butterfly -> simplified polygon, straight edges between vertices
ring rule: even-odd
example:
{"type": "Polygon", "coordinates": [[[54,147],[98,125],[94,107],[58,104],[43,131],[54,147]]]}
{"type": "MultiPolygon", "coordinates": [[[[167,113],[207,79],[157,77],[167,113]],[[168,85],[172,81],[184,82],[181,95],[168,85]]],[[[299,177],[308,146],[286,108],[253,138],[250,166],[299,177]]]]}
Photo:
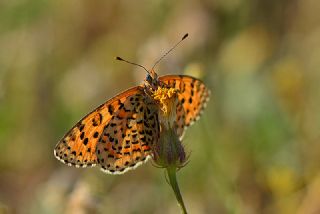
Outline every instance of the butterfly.
{"type": "MultiPolygon", "coordinates": [[[[111,174],[122,174],[136,167],[149,160],[153,155],[153,147],[159,139],[162,129],[162,125],[165,121],[164,112],[169,113],[173,118],[170,123],[175,130],[177,135],[182,138],[186,128],[199,118],[209,99],[210,91],[201,80],[185,75],[169,75],[159,77],[153,69],[149,71],[145,69],[148,73],[143,84],[129,89],[117,95],[104,103],[85,116],[73,127],[65,135],[57,144],[54,150],[55,157],[64,163],[70,166],[81,167],[87,167],[100,166],[102,171],[111,174]],[[159,92],[165,91],[164,95],[173,94],[174,100],[170,106],[166,104],[169,99],[159,95],[159,92]]],[[[126,61],[120,58],[118,60],[126,61]]]]}

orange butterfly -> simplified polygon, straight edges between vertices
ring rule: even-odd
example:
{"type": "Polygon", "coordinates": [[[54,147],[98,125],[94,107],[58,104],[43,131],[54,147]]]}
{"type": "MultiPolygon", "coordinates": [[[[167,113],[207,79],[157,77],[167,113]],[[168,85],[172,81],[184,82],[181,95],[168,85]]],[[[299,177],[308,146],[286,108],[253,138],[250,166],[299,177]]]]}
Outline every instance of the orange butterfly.
{"type": "MultiPolygon", "coordinates": [[[[150,72],[142,66],[138,65],[146,70],[148,74],[143,84],[127,90],[119,94],[98,107],[82,119],[59,141],[54,150],[55,157],[64,163],[70,166],[83,167],[90,167],[98,164],[104,172],[112,174],[121,174],[140,165],[153,156],[153,147],[161,135],[161,127],[164,122],[170,123],[174,128],[178,136],[182,137],[185,129],[198,119],[208,100],[210,92],[201,81],[193,77],[184,75],[170,75],[158,77],[152,68],[150,72]],[[163,90],[174,97],[172,105],[167,104],[168,98],[160,96],[158,92],[163,90]],[[172,121],[163,121],[163,112],[165,112],[173,117],[172,121]]],[[[182,39],[159,60],[155,64],[155,65],[187,36],[187,33],[182,39]]],[[[118,57],[117,59],[128,62],[118,57]]]]}

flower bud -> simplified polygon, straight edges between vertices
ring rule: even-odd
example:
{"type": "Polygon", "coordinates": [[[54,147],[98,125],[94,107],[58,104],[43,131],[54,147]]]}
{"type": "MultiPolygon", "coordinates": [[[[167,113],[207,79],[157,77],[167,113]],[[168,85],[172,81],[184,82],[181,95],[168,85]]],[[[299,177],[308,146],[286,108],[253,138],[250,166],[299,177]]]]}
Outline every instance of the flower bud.
{"type": "Polygon", "coordinates": [[[186,156],[184,148],[179,138],[174,129],[170,128],[166,129],[164,127],[161,133],[160,138],[156,144],[154,145],[153,152],[154,156],[153,157],[154,161],[158,166],[166,168],[170,167],[179,168],[183,167],[185,164],[187,159],[186,156]]]}

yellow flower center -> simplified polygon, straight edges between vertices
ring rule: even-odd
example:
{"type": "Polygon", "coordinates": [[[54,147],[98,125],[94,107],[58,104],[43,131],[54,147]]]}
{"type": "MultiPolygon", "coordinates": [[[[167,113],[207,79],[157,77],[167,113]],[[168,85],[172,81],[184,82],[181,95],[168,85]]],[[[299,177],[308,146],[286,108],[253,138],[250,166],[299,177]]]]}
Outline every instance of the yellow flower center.
{"type": "Polygon", "coordinates": [[[165,116],[169,116],[172,112],[173,108],[175,111],[175,106],[177,99],[176,100],[177,89],[171,88],[164,88],[158,87],[158,89],[154,92],[153,97],[156,100],[160,102],[161,109],[163,113],[165,116]]]}
{"type": "Polygon", "coordinates": [[[158,87],[158,88],[153,94],[154,101],[155,100],[159,102],[161,111],[159,113],[159,118],[160,124],[168,129],[174,127],[174,123],[176,118],[176,106],[178,102],[178,98],[177,94],[178,90],[173,88],[164,88],[158,87]]]}

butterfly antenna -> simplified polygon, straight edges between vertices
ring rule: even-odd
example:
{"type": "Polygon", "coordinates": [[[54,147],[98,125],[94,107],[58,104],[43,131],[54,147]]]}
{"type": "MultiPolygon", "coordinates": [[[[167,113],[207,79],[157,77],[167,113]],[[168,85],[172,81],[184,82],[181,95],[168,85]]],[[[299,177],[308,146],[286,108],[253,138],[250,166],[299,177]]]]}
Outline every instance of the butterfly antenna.
{"type": "Polygon", "coordinates": [[[141,67],[142,68],[149,74],[151,73],[143,66],[139,64],[128,61],[118,56],[115,58],[117,60],[126,62],[126,63],[141,67]]]}
{"type": "Polygon", "coordinates": [[[158,63],[167,55],[174,49],[185,39],[188,37],[188,33],[187,33],[181,38],[182,39],[178,42],[170,49],[158,60],[156,61],[151,70],[153,70],[158,63]]]}

